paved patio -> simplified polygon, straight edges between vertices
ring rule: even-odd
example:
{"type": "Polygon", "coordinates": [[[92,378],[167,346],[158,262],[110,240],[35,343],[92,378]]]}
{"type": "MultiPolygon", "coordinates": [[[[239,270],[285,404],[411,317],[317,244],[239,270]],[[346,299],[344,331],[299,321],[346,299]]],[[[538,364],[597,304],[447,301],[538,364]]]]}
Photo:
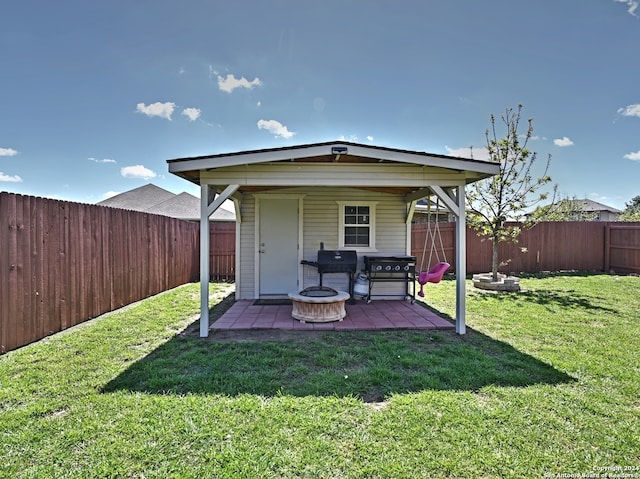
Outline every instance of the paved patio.
{"type": "Polygon", "coordinates": [[[271,329],[284,330],[333,330],[337,331],[358,330],[404,329],[450,330],[455,329],[454,324],[418,304],[413,304],[409,301],[381,300],[374,301],[369,304],[363,301],[345,305],[346,315],[342,321],[326,323],[302,323],[291,316],[292,305],[256,305],[254,300],[241,300],[235,302],[223,315],[209,327],[213,331],[271,329]]]}

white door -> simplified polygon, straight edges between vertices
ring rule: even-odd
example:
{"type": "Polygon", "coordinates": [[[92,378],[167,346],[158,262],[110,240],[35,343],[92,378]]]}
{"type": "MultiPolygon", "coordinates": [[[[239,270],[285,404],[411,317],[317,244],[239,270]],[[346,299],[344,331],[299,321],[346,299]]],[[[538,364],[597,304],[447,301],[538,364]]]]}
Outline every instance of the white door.
{"type": "Polygon", "coordinates": [[[298,291],[298,282],[299,260],[298,252],[299,238],[299,224],[298,198],[261,198],[260,202],[258,247],[259,255],[259,291],[260,297],[271,296],[285,296],[290,292],[298,291]]]}

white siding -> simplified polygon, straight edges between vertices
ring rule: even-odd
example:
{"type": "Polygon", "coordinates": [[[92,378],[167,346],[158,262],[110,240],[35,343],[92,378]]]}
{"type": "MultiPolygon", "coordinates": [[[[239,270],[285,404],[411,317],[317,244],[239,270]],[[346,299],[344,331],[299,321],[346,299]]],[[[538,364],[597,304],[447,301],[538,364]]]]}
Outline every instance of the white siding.
{"type": "MultiPolygon", "coordinates": [[[[316,187],[312,188],[294,188],[283,190],[273,190],[273,193],[304,194],[303,207],[303,258],[312,261],[317,260],[317,252],[322,241],[325,249],[336,249],[338,245],[339,209],[337,201],[367,201],[376,202],[376,252],[358,252],[359,270],[364,268],[363,255],[402,255],[406,253],[406,243],[405,204],[400,196],[378,193],[352,188],[316,187]]],[[[242,215],[240,247],[240,278],[239,299],[248,299],[258,297],[254,287],[256,271],[255,264],[255,199],[252,195],[246,194],[242,203],[242,215]]],[[[341,290],[348,290],[347,274],[326,274],[323,278],[323,284],[341,290]]],[[[403,295],[404,287],[403,283],[377,283],[374,288],[374,293],[403,295]]],[[[301,265],[303,276],[303,284],[301,289],[319,284],[319,275],[314,267],[301,265]]]]}
{"type": "Polygon", "coordinates": [[[240,254],[239,263],[240,287],[236,294],[238,299],[252,299],[257,297],[254,286],[256,274],[255,261],[255,200],[253,196],[249,195],[245,195],[241,204],[242,222],[240,225],[240,254]]]}

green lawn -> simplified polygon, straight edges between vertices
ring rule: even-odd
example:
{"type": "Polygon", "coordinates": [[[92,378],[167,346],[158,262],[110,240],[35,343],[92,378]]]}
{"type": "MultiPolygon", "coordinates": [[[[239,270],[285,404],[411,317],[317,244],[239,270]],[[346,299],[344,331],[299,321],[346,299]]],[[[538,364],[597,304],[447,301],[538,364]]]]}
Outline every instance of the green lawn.
{"type": "MultiPolygon", "coordinates": [[[[565,274],[522,279],[523,293],[498,294],[469,290],[467,301],[468,334],[460,337],[451,332],[400,331],[291,334],[286,340],[216,341],[197,338],[198,284],[183,286],[0,357],[0,477],[15,478],[173,478],[287,478],[552,477],[622,473],[640,475],[640,277],[565,274]]],[[[428,306],[453,317],[455,306],[455,281],[425,286],[428,306]]],[[[213,317],[223,309],[229,288],[214,284],[213,317]]]]}

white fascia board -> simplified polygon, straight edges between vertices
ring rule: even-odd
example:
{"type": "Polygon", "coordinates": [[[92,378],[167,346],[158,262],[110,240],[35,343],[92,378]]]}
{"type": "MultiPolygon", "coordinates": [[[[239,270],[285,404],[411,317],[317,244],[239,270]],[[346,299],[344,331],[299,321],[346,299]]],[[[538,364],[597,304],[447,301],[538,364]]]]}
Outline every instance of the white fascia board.
{"type": "Polygon", "coordinates": [[[169,173],[197,170],[206,170],[239,165],[275,162],[306,158],[325,155],[331,155],[332,148],[341,146],[338,144],[333,144],[331,145],[323,145],[298,148],[258,151],[245,153],[222,155],[217,155],[210,157],[188,159],[169,162],[169,173]]]}
{"type": "Polygon", "coordinates": [[[416,165],[441,167],[449,170],[466,171],[491,175],[499,173],[499,166],[495,163],[469,159],[433,156],[427,153],[409,152],[347,144],[334,143],[329,144],[287,149],[266,150],[243,153],[217,155],[168,162],[168,169],[170,173],[177,173],[186,171],[215,169],[232,166],[296,160],[312,157],[327,155],[332,155],[332,149],[338,147],[347,148],[347,152],[341,155],[346,156],[357,156],[385,161],[405,163],[416,165]]]}
{"type": "Polygon", "coordinates": [[[391,151],[383,149],[349,146],[349,150],[348,155],[362,156],[380,160],[391,161],[429,166],[433,166],[462,171],[469,171],[488,174],[495,174],[499,173],[499,165],[496,163],[470,159],[447,157],[432,156],[427,153],[417,153],[397,151],[391,151]]]}

